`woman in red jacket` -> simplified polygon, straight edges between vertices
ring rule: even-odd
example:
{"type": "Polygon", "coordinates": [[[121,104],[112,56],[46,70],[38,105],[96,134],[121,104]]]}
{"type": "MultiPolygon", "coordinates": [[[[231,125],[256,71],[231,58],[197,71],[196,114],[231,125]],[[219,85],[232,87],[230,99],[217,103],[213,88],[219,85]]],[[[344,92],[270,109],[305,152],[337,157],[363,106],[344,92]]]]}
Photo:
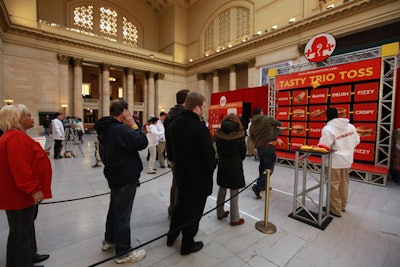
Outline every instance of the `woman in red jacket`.
{"type": "Polygon", "coordinates": [[[46,153],[39,144],[31,138],[24,132],[28,129],[33,127],[34,121],[29,110],[25,105],[19,104],[4,106],[0,111],[0,129],[5,132],[0,139],[0,209],[6,210],[9,226],[9,233],[7,247],[7,267],[22,267],[33,266],[33,263],[42,261],[47,259],[50,255],[41,255],[37,254],[34,221],[38,212],[38,205],[44,199],[51,198],[51,181],[52,171],[50,162],[46,153]]]}

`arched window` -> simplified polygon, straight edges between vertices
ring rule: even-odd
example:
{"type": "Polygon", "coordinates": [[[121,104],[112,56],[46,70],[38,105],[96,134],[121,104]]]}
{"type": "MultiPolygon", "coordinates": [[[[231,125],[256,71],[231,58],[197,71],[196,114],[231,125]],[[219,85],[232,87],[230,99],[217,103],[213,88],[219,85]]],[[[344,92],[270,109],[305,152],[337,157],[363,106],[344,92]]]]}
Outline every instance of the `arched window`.
{"type": "Polygon", "coordinates": [[[78,32],[82,32],[88,34],[92,34],[133,47],[141,46],[143,42],[140,37],[140,32],[143,32],[142,28],[140,24],[123,11],[116,8],[102,5],[96,5],[94,3],[90,5],[85,5],[79,4],[69,7],[70,13],[74,14],[70,15],[68,23],[72,29],[78,32]]]}
{"type": "Polygon", "coordinates": [[[209,23],[208,27],[205,29],[203,38],[204,42],[204,51],[205,53],[223,50],[236,42],[239,42],[250,35],[250,9],[243,7],[239,7],[235,6],[235,7],[230,8],[223,11],[209,23]]]}

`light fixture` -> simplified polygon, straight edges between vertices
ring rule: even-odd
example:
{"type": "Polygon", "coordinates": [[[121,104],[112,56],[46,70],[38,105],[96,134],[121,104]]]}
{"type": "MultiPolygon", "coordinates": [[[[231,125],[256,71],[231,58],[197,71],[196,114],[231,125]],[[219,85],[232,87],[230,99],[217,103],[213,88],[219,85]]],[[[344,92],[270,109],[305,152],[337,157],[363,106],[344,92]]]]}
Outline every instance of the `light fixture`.
{"type": "Polygon", "coordinates": [[[228,48],[231,48],[233,45],[232,44],[228,44],[228,48]]]}
{"type": "Polygon", "coordinates": [[[111,82],[115,82],[116,80],[116,78],[114,77],[109,77],[109,81],[111,82]]]}
{"type": "Polygon", "coordinates": [[[189,62],[193,62],[193,59],[191,58],[190,57],[189,62]]]}
{"type": "Polygon", "coordinates": [[[330,9],[334,7],[334,4],[331,4],[327,6],[326,9],[330,9]]]}
{"type": "Polygon", "coordinates": [[[220,52],[220,48],[217,48],[216,51],[217,53],[220,52]]]}
{"type": "Polygon", "coordinates": [[[66,108],[68,107],[68,104],[61,104],[61,107],[66,108]]]}
{"type": "Polygon", "coordinates": [[[261,35],[262,33],[262,31],[257,31],[256,33],[257,35],[261,35]]]}
{"type": "Polygon", "coordinates": [[[278,27],[279,26],[275,25],[271,27],[272,30],[276,30],[278,27]]]}
{"type": "Polygon", "coordinates": [[[294,17],[290,19],[289,22],[290,24],[295,22],[296,18],[295,20],[295,17],[294,17]]]}
{"type": "Polygon", "coordinates": [[[12,99],[6,98],[8,99],[5,99],[3,100],[6,105],[10,105],[15,101],[12,99]]]}
{"type": "Polygon", "coordinates": [[[153,54],[151,54],[148,56],[152,59],[154,59],[155,58],[153,54]]]}
{"type": "Polygon", "coordinates": [[[208,57],[209,55],[209,53],[205,53],[205,56],[208,57]]]}
{"type": "Polygon", "coordinates": [[[246,42],[248,40],[247,36],[246,38],[244,38],[243,37],[242,42],[246,42]]]}

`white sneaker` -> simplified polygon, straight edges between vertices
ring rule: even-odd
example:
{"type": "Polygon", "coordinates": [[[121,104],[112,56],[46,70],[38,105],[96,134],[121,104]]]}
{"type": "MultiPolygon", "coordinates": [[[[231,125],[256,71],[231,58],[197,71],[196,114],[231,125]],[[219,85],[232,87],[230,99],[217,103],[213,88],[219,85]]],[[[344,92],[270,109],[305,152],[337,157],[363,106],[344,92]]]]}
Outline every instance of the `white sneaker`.
{"type": "Polygon", "coordinates": [[[123,256],[119,257],[115,259],[116,263],[120,264],[123,263],[130,262],[132,263],[137,262],[141,260],[145,257],[146,253],[147,252],[143,249],[139,249],[131,252],[123,256]]]}
{"type": "Polygon", "coordinates": [[[115,244],[114,243],[110,243],[110,242],[104,240],[102,244],[102,250],[105,251],[109,250],[110,249],[115,247],[115,244]]]}

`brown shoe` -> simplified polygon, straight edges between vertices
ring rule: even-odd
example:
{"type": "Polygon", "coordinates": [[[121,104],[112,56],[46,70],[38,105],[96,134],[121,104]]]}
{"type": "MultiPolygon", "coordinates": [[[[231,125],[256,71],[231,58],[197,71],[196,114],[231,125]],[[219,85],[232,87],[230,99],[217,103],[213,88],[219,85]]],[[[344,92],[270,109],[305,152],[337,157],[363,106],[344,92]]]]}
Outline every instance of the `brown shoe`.
{"type": "Polygon", "coordinates": [[[236,222],[231,222],[230,224],[231,226],[235,226],[244,224],[245,220],[242,218],[241,218],[236,222]]]}
{"type": "Polygon", "coordinates": [[[225,211],[223,215],[222,216],[218,216],[218,220],[222,220],[224,218],[229,217],[227,216],[231,213],[229,211],[225,211]]]}

